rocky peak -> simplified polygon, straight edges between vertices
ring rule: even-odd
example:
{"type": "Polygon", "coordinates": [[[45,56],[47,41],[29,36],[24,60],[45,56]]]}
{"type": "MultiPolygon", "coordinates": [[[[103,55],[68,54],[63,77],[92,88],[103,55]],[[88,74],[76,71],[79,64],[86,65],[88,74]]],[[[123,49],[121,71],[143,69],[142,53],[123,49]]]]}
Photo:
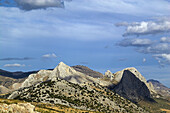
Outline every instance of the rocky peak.
{"type": "Polygon", "coordinates": [[[56,78],[57,77],[62,79],[66,77],[69,77],[71,75],[76,75],[77,74],[76,70],[73,70],[75,69],[67,65],[62,62],[60,62],[57,67],[53,70],[50,77],[52,78],[50,79],[56,78]]]}
{"type": "Polygon", "coordinates": [[[123,73],[121,81],[112,89],[114,90],[119,94],[124,97],[132,101],[136,102],[142,100],[151,100],[150,96],[150,92],[148,88],[145,83],[140,80],[136,75],[129,70],[124,70],[123,73]]]}
{"type": "Polygon", "coordinates": [[[126,68],[121,71],[116,72],[114,75],[114,81],[113,79],[114,83],[118,83],[117,84],[121,81],[124,71],[127,70],[134,74],[140,81],[144,82],[150,91],[151,94],[156,94],[156,92],[153,87],[152,83],[147,83],[146,79],[145,79],[137,69],[133,67],[128,67],[130,68],[126,68]]]}

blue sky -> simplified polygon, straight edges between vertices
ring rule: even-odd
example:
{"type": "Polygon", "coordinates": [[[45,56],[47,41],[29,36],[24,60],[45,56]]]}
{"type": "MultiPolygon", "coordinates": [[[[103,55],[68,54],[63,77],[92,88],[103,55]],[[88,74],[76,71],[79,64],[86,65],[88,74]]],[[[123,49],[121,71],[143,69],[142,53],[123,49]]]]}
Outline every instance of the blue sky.
{"type": "Polygon", "coordinates": [[[114,73],[127,67],[136,67],[143,75],[147,79],[157,79],[169,87],[170,87],[170,30],[170,2],[167,0],[121,0],[65,0],[63,1],[57,0],[35,0],[1,0],[0,3],[0,68],[11,71],[25,71],[54,68],[61,60],[70,66],[75,65],[84,65],[97,71],[104,72],[109,69],[114,73]]]}

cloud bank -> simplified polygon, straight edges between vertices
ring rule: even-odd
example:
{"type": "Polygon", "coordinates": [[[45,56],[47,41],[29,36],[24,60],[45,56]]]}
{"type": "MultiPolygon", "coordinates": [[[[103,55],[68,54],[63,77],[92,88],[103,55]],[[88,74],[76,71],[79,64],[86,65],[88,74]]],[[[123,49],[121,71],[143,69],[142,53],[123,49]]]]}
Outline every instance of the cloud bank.
{"type": "Polygon", "coordinates": [[[34,58],[25,57],[23,58],[1,58],[0,61],[6,61],[19,60],[32,60],[34,58]]]}
{"type": "Polygon", "coordinates": [[[49,7],[53,7],[64,8],[64,1],[62,0],[15,0],[16,3],[18,7],[24,10],[28,10],[39,9],[45,9],[49,7]]]}
{"type": "Polygon", "coordinates": [[[139,47],[148,46],[152,44],[153,43],[150,39],[146,39],[134,38],[126,38],[124,39],[120,42],[117,44],[120,46],[126,47],[131,46],[139,47]]]}

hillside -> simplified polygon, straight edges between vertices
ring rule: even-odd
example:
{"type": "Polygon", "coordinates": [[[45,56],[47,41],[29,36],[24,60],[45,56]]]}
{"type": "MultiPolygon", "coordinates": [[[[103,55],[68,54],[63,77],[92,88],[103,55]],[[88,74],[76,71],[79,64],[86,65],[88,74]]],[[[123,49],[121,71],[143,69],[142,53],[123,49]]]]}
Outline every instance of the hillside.
{"type": "Polygon", "coordinates": [[[128,100],[111,91],[106,88],[103,87],[98,84],[92,83],[94,84],[88,84],[90,83],[80,85],[65,81],[66,80],[57,79],[54,81],[48,81],[36,84],[36,85],[16,91],[9,96],[8,99],[15,99],[24,100],[30,102],[39,102],[46,103],[59,104],[79,109],[95,111],[102,112],[109,112],[107,113],[116,112],[146,112],[145,110],[140,107],[139,107],[128,100]]]}

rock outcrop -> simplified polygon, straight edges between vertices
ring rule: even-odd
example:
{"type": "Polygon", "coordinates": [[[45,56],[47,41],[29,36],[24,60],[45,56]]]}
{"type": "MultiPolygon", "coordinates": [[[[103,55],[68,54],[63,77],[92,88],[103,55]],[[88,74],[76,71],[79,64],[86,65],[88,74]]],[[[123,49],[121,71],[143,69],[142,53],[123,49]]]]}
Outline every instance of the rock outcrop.
{"type": "Polygon", "coordinates": [[[113,74],[110,72],[109,73],[110,75],[108,76],[114,76],[110,78],[113,78],[111,79],[113,83],[113,84],[117,85],[121,80],[125,70],[127,70],[134,74],[139,80],[145,83],[145,84],[148,88],[151,94],[156,94],[156,92],[153,87],[152,83],[147,83],[146,79],[145,79],[137,69],[133,67],[129,68],[126,68],[121,71],[119,71],[113,74]]]}
{"type": "Polygon", "coordinates": [[[107,70],[104,75],[110,79],[111,80],[115,79],[114,78],[114,77],[113,73],[109,70],[107,70]]]}
{"type": "Polygon", "coordinates": [[[122,78],[118,84],[113,88],[113,90],[122,96],[132,101],[137,102],[141,100],[151,100],[150,93],[149,89],[148,88],[144,82],[140,80],[137,76],[130,71],[128,70],[124,70],[122,78]]]}
{"type": "Polygon", "coordinates": [[[39,113],[34,110],[35,108],[35,106],[29,103],[25,103],[11,104],[10,105],[6,104],[2,103],[4,104],[0,104],[0,112],[5,113],[39,113]]]}

